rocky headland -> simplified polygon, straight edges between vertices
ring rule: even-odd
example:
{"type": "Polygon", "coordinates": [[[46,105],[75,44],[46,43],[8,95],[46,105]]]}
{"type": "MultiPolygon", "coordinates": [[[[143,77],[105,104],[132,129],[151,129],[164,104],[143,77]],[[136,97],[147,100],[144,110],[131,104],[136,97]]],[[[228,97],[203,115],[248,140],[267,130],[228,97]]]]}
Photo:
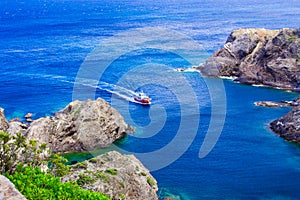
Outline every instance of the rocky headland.
{"type": "MultiPolygon", "coordinates": [[[[45,143],[54,153],[84,152],[98,149],[108,147],[115,141],[134,131],[132,127],[126,124],[121,114],[102,99],[98,98],[97,100],[76,101],[72,102],[63,109],[51,117],[46,117],[31,121],[26,120],[32,117],[29,115],[25,116],[26,122],[21,122],[17,120],[7,121],[4,114],[4,110],[0,108],[0,130],[8,133],[14,135],[18,132],[22,133],[29,140],[35,140],[40,144],[45,143]]],[[[90,160],[70,166],[71,170],[69,174],[62,178],[63,181],[76,181],[83,188],[103,193],[114,199],[131,199],[135,200],[144,199],[154,200],[158,199],[156,192],[158,188],[156,180],[152,177],[148,170],[143,166],[141,162],[132,155],[123,155],[117,152],[109,152],[90,160]]],[[[6,184],[5,180],[0,179],[0,185],[6,184]]],[[[8,194],[5,190],[3,195],[8,194]]],[[[0,186],[0,196],[2,195],[0,186]]],[[[14,188],[12,183],[11,188],[14,188]]]]}
{"type": "Polygon", "coordinates": [[[46,117],[35,120],[29,126],[23,123],[16,121],[12,121],[8,123],[4,121],[0,126],[4,127],[3,130],[7,131],[11,134],[15,134],[17,132],[21,132],[30,140],[36,140],[40,143],[45,143],[54,153],[61,152],[59,153],[89,151],[107,147],[111,145],[114,141],[124,137],[127,134],[133,132],[133,128],[126,124],[121,114],[102,99],[98,98],[97,100],[76,101],[72,102],[62,110],[58,112],[52,117],[46,117]]]}
{"type": "Polygon", "coordinates": [[[255,29],[240,29],[232,32],[223,47],[215,52],[207,61],[198,67],[203,76],[222,77],[233,77],[235,81],[247,84],[257,84],[291,90],[299,91],[300,87],[300,29],[285,29],[277,30],[255,29]]]}
{"type": "MultiPolygon", "coordinates": [[[[285,28],[280,30],[254,29],[241,29],[233,31],[228,38],[224,46],[218,50],[204,63],[197,68],[203,76],[212,77],[230,77],[239,83],[261,85],[299,92],[300,90],[300,29],[291,29],[285,28]]],[[[254,103],[258,106],[276,107],[289,106],[293,106],[293,109],[286,115],[270,123],[270,128],[282,137],[289,141],[300,143],[300,99],[290,102],[276,102],[264,101],[254,103]]]]}

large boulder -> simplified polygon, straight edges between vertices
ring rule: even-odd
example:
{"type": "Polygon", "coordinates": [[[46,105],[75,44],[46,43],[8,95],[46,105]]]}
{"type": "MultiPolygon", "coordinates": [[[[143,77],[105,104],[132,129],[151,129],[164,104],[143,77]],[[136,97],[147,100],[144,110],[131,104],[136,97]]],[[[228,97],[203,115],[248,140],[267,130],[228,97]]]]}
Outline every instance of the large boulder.
{"type": "Polygon", "coordinates": [[[6,131],[8,128],[9,127],[7,119],[5,118],[4,109],[2,108],[0,108],[0,131],[6,131]]]}
{"type": "Polygon", "coordinates": [[[113,108],[106,102],[103,99],[99,98],[97,100],[77,101],[72,102],[61,111],[57,113],[56,112],[54,117],[49,117],[41,118],[32,122],[27,132],[27,139],[37,140],[40,143],[46,143],[49,148],[54,152],[68,152],[89,151],[110,146],[114,141],[123,137],[128,133],[131,133],[133,130],[130,126],[126,124],[123,118],[118,111],[113,108]]]}
{"type": "Polygon", "coordinates": [[[10,180],[5,177],[1,175],[0,176],[0,200],[26,200],[26,198],[15,188],[14,184],[10,182],[10,180]]]}
{"type": "Polygon", "coordinates": [[[198,70],[205,76],[212,76],[217,77],[221,76],[234,77],[237,81],[248,84],[261,84],[273,87],[277,87],[285,89],[300,90],[300,29],[287,29],[277,30],[255,29],[240,29],[232,32],[223,47],[215,52],[207,61],[198,67],[198,70]]]}
{"type": "Polygon", "coordinates": [[[71,166],[70,173],[62,178],[62,182],[76,181],[82,188],[106,194],[112,199],[122,199],[139,200],[143,199],[152,200],[157,200],[158,198],[156,193],[158,189],[157,183],[156,181],[149,172],[141,163],[141,162],[132,155],[122,155],[116,151],[112,151],[99,156],[75,165],[71,166]]]}

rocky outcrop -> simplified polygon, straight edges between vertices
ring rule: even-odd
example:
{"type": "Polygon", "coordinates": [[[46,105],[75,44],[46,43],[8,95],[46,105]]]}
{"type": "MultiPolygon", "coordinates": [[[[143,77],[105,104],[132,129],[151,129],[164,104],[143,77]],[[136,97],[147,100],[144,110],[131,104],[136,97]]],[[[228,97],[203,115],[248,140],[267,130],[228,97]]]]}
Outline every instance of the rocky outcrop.
{"type": "Polygon", "coordinates": [[[4,110],[3,108],[0,108],[0,131],[6,131],[8,128],[9,127],[8,122],[5,117],[4,110]]]}
{"type": "Polygon", "coordinates": [[[112,199],[123,199],[138,200],[142,199],[153,200],[157,200],[158,198],[156,193],[158,189],[156,180],[151,175],[147,169],[132,155],[122,155],[118,152],[112,151],[78,164],[72,166],[70,173],[62,178],[63,182],[72,181],[76,181],[82,188],[106,194],[112,199]]]}
{"type": "Polygon", "coordinates": [[[297,101],[298,105],[299,106],[296,106],[288,113],[284,116],[270,123],[270,127],[274,132],[278,134],[282,137],[289,141],[300,143],[300,99],[299,97],[297,101]]]}
{"type": "Polygon", "coordinates": [[[22,135],[26,135],[26,134],[28,127],[28,125],[18,121],[10,121],[9,124],[9,126],[7,130],[5,131],[7,132],[11,135],[16,135],[17,132],[24,134],[22,135]]]}
{"type": "Polygon", "coordinates": [[[221,49],[217,51],[204,63],[197,68],[205,76],[209,76],[220,77],[218,76],[234,77],[236,81],[248,84],[261,84],[273,87],[277,87],[285,89],[300,90],[300,29],[285,29],[279,30],[253,29],[240,29],[232,32],[228,38],[225,45],[221,49]]]}
{"type": "Polygon", "coordinates": [[[10,180],[5,177],[1,175],[0,176],[0,200],[26,200],[26,198],[15,188],[14,184],[10,182],[10,180]]]}
{"type": "Polygon", "coordinates": [[[98,98],[97,100],[75,101],[66,106],[62,111],[55,113],[55,117],[49,117],[41,118],[32,122],[27,132],[27,139],[36,140],[40,143],[46,143],[49,148],[54,152],[69,152],[88,151],[108,147],[116,140],[124,137],[126,133],[130,133],[134,130],[130,126],[125,123],[123,118],[118,111],[113,108],[106,102],[102,99],[98,98]]]}
{"type": "Polygon", "coordinates": [[[274,108],[283,107],[298,106],[300,104],[296,101],[283,101],[279,102],[269,101],[258,101],[254,103],[257,106],[266,107],[270,107],[274,108]]]}

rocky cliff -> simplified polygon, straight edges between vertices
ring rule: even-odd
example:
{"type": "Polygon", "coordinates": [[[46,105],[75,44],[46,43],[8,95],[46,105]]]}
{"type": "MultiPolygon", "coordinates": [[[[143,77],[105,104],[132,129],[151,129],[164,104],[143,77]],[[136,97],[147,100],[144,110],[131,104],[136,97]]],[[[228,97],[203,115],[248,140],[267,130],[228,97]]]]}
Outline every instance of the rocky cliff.
{"type": "Polygon", "coordinates": [[[156,193],[158,189],[156,180],[151,175],[147,169],[132,155],[122,155],[117,152],[113,151],[72,166],[70,174],[69,174],[62,178],[62,181],[76,181],[82,188],[106,194],[112,199],[116,200],[120,199],[141,200],[139,199],[157,200],[158,198],[156,193]]]}
{"type": "Polygon", "coordinates": [[[108,147],[116,140],[125,136],[125,134],[133,132],[133,129],[125,123],[123,118],[118,111],[113,108],[106,102],[102,99],[98,98],[97,100],[75,101],[66,106],[62,111],[56,113],[54,117],[49,117],[41,118],[32,122],[26,133],[27,139],[36,140],[42,143],[46,143],[49,148],[54,152],[69,152],[88,151],[108,147]]]}
{"type": "Polygon", "coordinates": [[[297,103],[298,101],[298,106],[296,106],[288,113],[284,116],[270,123],[270,126],[273,131],[278,134],[282,137],[289,141],[300,143],[300,98],[298,98],[297,103]]]}
{"type": "Polygon", "coordinates": [[[300,29],[287,29],[277,30],[255,29],[240,29],[232,32],[228,38],[225,45],[214,53],[207,61],[198,67],[198,70],[205,76],[210,76],[217,77],[221,76],[234,77],[236,81],[248,84],[261,84],[273,87],[277,87],[285,89],[300,90],[300,29]]]}

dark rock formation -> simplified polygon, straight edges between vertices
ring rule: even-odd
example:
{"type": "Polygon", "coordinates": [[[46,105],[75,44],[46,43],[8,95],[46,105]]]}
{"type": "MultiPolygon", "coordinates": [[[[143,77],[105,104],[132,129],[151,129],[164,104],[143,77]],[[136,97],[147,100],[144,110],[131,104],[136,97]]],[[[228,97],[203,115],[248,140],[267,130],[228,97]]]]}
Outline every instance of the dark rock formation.
{"type": "Polygon", "coordinates": [[[10,180],[5,177],[1,175],[0,176],[0,200],[26,200],[26,198],[15,188],[14,184],[10,182],[10,180]]]}
{"type": "Polygon", "coordinates": [[[156,180],[151,175],[147,169],[132,155],[122,155],[118,152],[112,151],[78,164],[72,166],[69,174],[62,178],[63,182],[72,181],[77,181],[82,188],[106,194],[112,199],[121,199],[122,196],[124,199],[137,200],[143,199],[152,200],[157,200],[158,198],[156,193],[158,189],[156,180]]]}
{"type": "Polygon", "coordinates": [[[274,132],[278,134],[282,137],[289,141],[300,143],[300,98],[298,98],[297,103],[298,101],[298,106],[296,106],[288,113],[284,116],[270,123],[270,127],[274,132]]]}
{"type": "Polygon", "coordinates": [[[214,53],[205,63],[198,67],[198,70],[205,76],[209,76],[220,77],[218,76],[234,77],[236,81],[248,84],[261,84],[273,87],[277,87],[285,89],[300,90],[300,29],[284,29],[277,31],[278,30],[255,29],[238,29],[240,30],[233,31],[222,48],[214,53]]]}
{"type": "Polygon", "coordinates": [[[54,152],[73,152],[93,150],[110,146],[114,141],[125,136],[126,133],[130,133],[134,130],[125,123],[123,118],[118,111],[113,108],[106,102],[102,99],[99,98],[94,101],[90,100],[84,101],[75,101],[66,106],[62,111],[56,113],[54,117],[49,117],[41,118],[32,122],[27,132],[27,138],[29,139],[36,140],[41,143],[46,143],[49,148],[54,152]]]}

